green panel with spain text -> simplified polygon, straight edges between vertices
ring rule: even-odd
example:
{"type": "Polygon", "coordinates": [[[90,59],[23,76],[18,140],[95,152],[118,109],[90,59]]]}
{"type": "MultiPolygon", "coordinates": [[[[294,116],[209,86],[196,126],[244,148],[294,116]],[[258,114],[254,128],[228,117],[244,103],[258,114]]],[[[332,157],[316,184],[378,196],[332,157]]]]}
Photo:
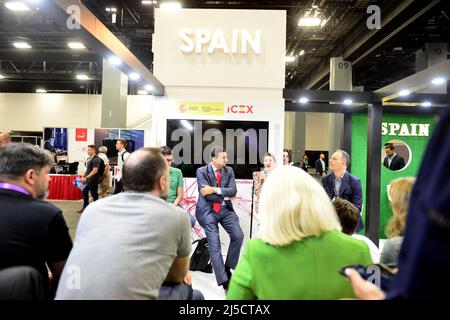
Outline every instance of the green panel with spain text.
{"type": "MultiPolygon", "coordinates": [[[[386,238],[385,231],[387,223],[392,215],[387,194],[387,186],[392,180],[402,177],[416,177],[424,153],[429,139],[436,123],[437,117],[431,116],[409,115],[383,114],[383,121],[382,149],[379,154],[381,170],[380,197],[380,238],[386,238]],[[392,140],[399,140],[408,145],[412,155],[411,160],[403,170],[397,171],[392,171],[383,166],[382,162],[384,158],[384,144],[392,140]]],[[[363,217],[366,210],[366,180],[367,158],[367,147],[368,121],[367,114],[354,114],[352,117],[352,127],[351,174],[360,178],[362,183],[364,204],[363,217]]]]}

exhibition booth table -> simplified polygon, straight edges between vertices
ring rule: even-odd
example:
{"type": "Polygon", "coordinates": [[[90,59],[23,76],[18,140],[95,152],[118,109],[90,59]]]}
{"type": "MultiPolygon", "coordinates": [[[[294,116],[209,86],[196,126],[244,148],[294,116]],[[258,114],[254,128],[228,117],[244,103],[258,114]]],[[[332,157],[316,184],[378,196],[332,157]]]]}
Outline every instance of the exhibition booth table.
{"type": "Polygon", "coordinates": [[[77,175],[68,175],[50,174],[51,179],[49,185],[49,193],[48,200],[78,200],[82,199],[82,194],[80,190],[72,183],[76,179],[77,175]]]}

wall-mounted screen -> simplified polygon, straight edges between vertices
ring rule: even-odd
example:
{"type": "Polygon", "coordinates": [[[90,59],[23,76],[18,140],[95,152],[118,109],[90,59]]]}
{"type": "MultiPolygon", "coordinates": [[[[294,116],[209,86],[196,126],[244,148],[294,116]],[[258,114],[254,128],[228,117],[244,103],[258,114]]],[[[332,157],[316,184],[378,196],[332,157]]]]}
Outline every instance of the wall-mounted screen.
{"type": "Polygon", "coordinates": [[[198,168],[210,162],[210,153],[212,148],[218,145],[224,147],[227,153],[229,161],[228,165],[233,167],[237,179],[251,179],[253,171],[259,171],[263,166],[263,161],[264,155],[268,150],[268,137],[269,123],[256,121],[229,121],[207,120],[189,120],[169,119],[167,122],[167,136],[166,145],[173,149],[173,165],[181,169],[185,177],[195,177],[197,168],[198,168]]]}

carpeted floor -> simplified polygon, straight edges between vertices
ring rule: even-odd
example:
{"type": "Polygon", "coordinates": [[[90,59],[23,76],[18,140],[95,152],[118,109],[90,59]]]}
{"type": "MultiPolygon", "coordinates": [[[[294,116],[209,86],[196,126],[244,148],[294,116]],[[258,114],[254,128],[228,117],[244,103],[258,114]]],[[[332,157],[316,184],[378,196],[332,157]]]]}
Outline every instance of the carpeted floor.
{"type": "MultiPolygon", "coordinates": [[[[216,283],[215,277],[213,273],[205,273],[198,271],[194,271],[196,272],[192,272],[193,284],[193,288],[201,291],[205,297],[206,300],[225,300],[225,293],[222,287],[218,287],[216,283]]],[[[83,204],[82,199],[77,201],[48,201],[61,209],[69,229],[69,232],[73,240],[75,239],[76,228],[78,224],[81,214],[77,212],[82,208],[83,204]]]]}

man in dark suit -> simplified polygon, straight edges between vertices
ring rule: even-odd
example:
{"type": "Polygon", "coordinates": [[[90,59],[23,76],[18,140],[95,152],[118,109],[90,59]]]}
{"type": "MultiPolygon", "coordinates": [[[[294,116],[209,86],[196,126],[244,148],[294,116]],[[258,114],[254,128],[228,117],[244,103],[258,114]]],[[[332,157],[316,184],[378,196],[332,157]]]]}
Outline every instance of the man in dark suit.
{"type": "Polygon", "coordinates": [[[315,165],[316,173],[317,173],[321,176],[323,176],[327,171],[327,167],[325,161],[325,156],[322,152],[322,154],[320,154],[320,158],[316,160],[315,165]]]}
{"type": "MultiPolygon", "coordinates": [[[[59,278],[72,247],[72,242],[61,210],[49,203],[42,201],[46,196],[50,179],[48,174],[53,162],[51,156],[44,149],[25,143],[15,143],[0,147],[0,270],[21,266],[29,266],[38,271],[44,281],[44,291],[47,297],[51,297],[56,289],[59,278]],[[53,279],[49,279],[47,265],[51,272],[53,279]]],[[[19,292],[28,290],[26,288],[19,288],[19,292]]]]}
{"type": "Polygon", "coordinates": [[[209,251],[212,265],[218,285],[223,287],[227,292],[231,274],[231,269],[235,268],[237,264],[244,236],[240,226],[238,217],[234,211],[230,198],[235,196],[237,192],[233,168],[225,166],[228,161],[227,154],[221,147],[216,147],[211,150],[211,163],[198,169],[196,174],[199,193],[198,201],[196,207],[196,216],[199,223],[205,231],[209,246],[209,251]],[[220,223],[230,237],[230,243],[225,264],[222,257],[218,224],[220,223]]]}
{"type": "MultiPolygon", "coordinates": [[[[363,203],[361,181],[356,177],[351,175],[346,169],[350,162],[350,158],[347,152],[338,149],[332,156],[329,162],[329,167],[332,171],[331,173],[322,178],[322,185],[331,199],[340,198],[347,200],[356,206],[361,214],[363,203]]],[[[360,215],[356,231],[358,232],[364,228],[364,224],[360,215]]]]}
{"type": "Polygon", "coordinates": [[[393,143],[386,143],[384,145],[386,156],[383,161],[383,165],[390,170],[395,171],[400,170],[405,167],[405,162],[404,158],[403,158],[394,152],[395,148],[393,143]]]}

